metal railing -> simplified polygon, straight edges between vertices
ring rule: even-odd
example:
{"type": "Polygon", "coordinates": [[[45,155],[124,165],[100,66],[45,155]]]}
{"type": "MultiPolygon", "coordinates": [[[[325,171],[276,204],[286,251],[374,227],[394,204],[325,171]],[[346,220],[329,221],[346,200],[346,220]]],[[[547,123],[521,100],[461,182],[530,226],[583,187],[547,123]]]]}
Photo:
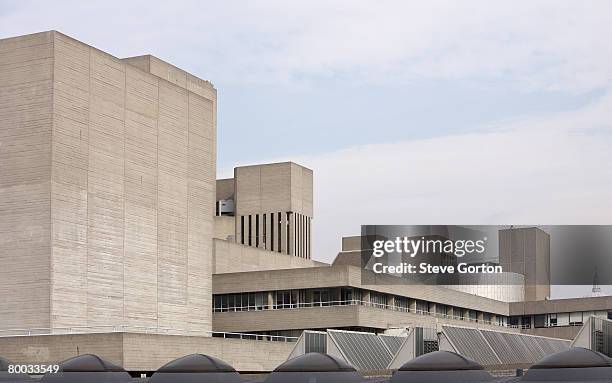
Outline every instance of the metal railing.
{"type": "Polygon", "coordinates": [[[213,312],[217,313],[255,311],[260,311],[286,309],[295,309],[321,307],[346,306],[360,306],[371,307],[389,310],[416,314],[451,320],[464,321],[494,326],[509,327],[506,323],[502,322],[492,321],[468,317],[433,312],[406,307],[360,300],[342,300],[338,301],[310,302],[289,303],[266,305],[253,305],[225,307],[214,307],[213,312]]]}
{"type": "Polygon", "coordinates": [[[542,327],[542,325],[535,326],[535,325],[528,324],[514,325],[507,325],[507,327],[512,328],[524,329],[541,328],[546,328],[567,327],[579,327],[583,326],[584,322],[570,322],[566,324],[563,324],[545,323],[542,327]]]}
{"type": "Polygon", "coordinates": [[[175,335],[219,337],[229,339],[255,340],[262,341],[270,341],[293,342],[297,341],[298,337],[293,337],[274,335],[267,335],[248,333],[227,332],[215,331],[188,330],[160,327],[131,326],[127,325],[106,325],[102,326],[81,326],[50,328],[9,329],[0,330],[0,337],[38,336],[47,335],[89,334],[104,333],[126,333],[175,335]]]}

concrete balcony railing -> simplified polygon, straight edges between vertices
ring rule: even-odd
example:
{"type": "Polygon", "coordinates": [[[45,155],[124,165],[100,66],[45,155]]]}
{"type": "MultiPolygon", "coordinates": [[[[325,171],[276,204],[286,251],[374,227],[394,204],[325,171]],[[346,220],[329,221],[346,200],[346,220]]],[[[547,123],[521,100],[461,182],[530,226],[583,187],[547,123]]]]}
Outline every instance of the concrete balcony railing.
{"type": "Polygon", "coordinates": [[[96,333],[133,333],[145,334],[168,335],[197,336],[216,337],[232,339],[242,339],[246,340],[292,342],[297,341],[298,337],[292,337],[254,334],[233,332],[211,331],[186,330],[169,328],[155,327],[131,326],[124,325],[114,326],[109,325],[107,326],[81,326],[54,328],[7,329],[0,330],[0,337],[36,336],[45,335],[95,334],[96,333]]]}
{"type": "Polygon", "coordinates": [[[214,313],[254,311],[299,309],[321,307],[348,306],[361,306],[370,307],[399,312],[403,312],[444,319],[477,323],[487,325],[503,327],[509,327],[505,322],[489,321],[481,319],[439,313],[399,306],[360,300],[341,300],[339,301],[311,302],[290,303],[286,304],[258,305],[223,307],[215,307],[213,310],[214,313]]]}

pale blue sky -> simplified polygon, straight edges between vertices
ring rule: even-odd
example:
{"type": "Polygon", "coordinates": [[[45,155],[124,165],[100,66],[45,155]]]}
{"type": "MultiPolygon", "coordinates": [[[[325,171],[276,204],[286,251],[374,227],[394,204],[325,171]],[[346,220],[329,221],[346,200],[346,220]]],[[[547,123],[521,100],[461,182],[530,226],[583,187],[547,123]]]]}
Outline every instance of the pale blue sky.
{"type": "Polygon", "coordinates": [[[515,224],[612,223],[612,149],[612,95],[609,84],[612,77],[612,2],[606,1],[399,1],[171,1],[24,1],[0,0],[0,38],[55,29],[120,57],[151,53],[214,83],[219,93],[218,128],[218,175],[229,176],[234,165],[291,159],[315,170],[315,258],[330,261],[338,250],[340,236],[358,233],[360,224],[515,224]]]}

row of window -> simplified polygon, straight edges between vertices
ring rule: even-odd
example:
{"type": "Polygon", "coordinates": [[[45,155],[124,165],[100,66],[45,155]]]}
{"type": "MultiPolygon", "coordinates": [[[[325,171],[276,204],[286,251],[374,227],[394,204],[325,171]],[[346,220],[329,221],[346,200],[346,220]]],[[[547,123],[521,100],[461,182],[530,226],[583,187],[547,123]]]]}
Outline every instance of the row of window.
{"type": "Polygon", "coordinates": [[[218,294],[213,296],[213,311],[217,312],[236,311],[253,311],[275,309],[314,307],[348,304],[352,301],[361,300],[361,290],[348,288],[340,290],[340,297],[336,300],[332,300],[332,294],[330,294],[330,289],[316,289],[288,290],[268,292],[259,292],[228,294],[218,294]]]}
{"type": "MultiPolygon", "coordinates": [[[[473,310],[403,297],[395,296],[377,292],[348,287],[338,288],[304,289],[230,294],[219,294],[213,296],[213,312],[242,311],[253,311],[275,309],[285,309],[330,306],[351,305],[365,305],[397,311],[412,312],[424,315],[434,315],[461,320],[490,323],[493,319],[493,313],[482,313],[480,318],[477,311],[473,310]],[[365,297],[366,293],[370,298],[365,297]]],[[[504,327],[507,323],[507,318],[503,316],[495,316],[495,324],[504,327]]]]}
{"type": "Polygon", "coordinates": [[[461,320],[489,323],[504,326],[527,328],[537,328],[571,326],[581,326],[589,317],[594,316],[612,319],[612,310],[570,312],[508,317],[447,305],[354,288],[345,287],[337,288],[305,289],[213,295],[213,312],[242,311],[249,311],[347,305],[365,305],[397,311],[412,312],[424,315],[434,315],[461,320]]]}
{"type": "Polygon", "coordinates": [[[541,328],[550,327],[573,326],[582,326],[590,316],[595,316],[603,318],[612,319],[612,311],[604,310],[599,311],[580,311],[576,312],[554,313],[524,316],[514,316],[509,319],[509,324],[516,327],[527,328],[541,328]]]}
{"type": "Polygon", "coordinates": [[[282,234],[283,229],[286,231],[286,240],[287,238],[286,248],[289,248],[289,227],[286,222],[289,222],[291,212],[286,213],[285,228],[283,228],[282,211],[277,213],[262,214],[260,219],[260,214],[240,216],[240,243],[244,245],[259,247],[272,251],[282,252],[282,234]]]}
{"type": "Polygon", "coordinates": [[[275,213],[269,213],[248,215],[240,216],[240,233],[239,242],[244,245],[252,246],[276,252],[290,254],[304,258],[310,258],[310,254],[311,218],[301,214],[289,212],[279,212],[275,213]]]}

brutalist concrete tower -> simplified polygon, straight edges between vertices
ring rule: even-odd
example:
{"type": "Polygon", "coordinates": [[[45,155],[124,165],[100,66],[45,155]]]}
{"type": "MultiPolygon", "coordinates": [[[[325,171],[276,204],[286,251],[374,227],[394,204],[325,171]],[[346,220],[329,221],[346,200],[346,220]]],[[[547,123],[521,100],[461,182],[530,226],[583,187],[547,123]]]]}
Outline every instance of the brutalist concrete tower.
{"type": "Polygon", "coordinates": [[[504,229],[499,231],[499,261],[504,270],[525,275],[525,301],[535,301],[548,299],[551,293],[550,286],[550,236],[538,227],[528,227],[526,228],[518,228],[504,229]]]}
{"type": "Polygon", "coordinates": [[[311,248],[313,209],[313,174],[312,170],[291,162],[278,163],[237,167],[234,171],[234,183],[236,211],[236,242],[244,245],[256,247],[302,258],[311,259],[311,248]]]}
{"type": "Polygon", "coordinates": [[[108,326],[126,326],[196,330],[211,330],[211,268],[216,169],[216,90],[211,84],[150,55],[120,59],[54,31],[0,40],[0,258],[0,329],[19,328],[54,329],[77,326],[104,329],[108,326]]]}

